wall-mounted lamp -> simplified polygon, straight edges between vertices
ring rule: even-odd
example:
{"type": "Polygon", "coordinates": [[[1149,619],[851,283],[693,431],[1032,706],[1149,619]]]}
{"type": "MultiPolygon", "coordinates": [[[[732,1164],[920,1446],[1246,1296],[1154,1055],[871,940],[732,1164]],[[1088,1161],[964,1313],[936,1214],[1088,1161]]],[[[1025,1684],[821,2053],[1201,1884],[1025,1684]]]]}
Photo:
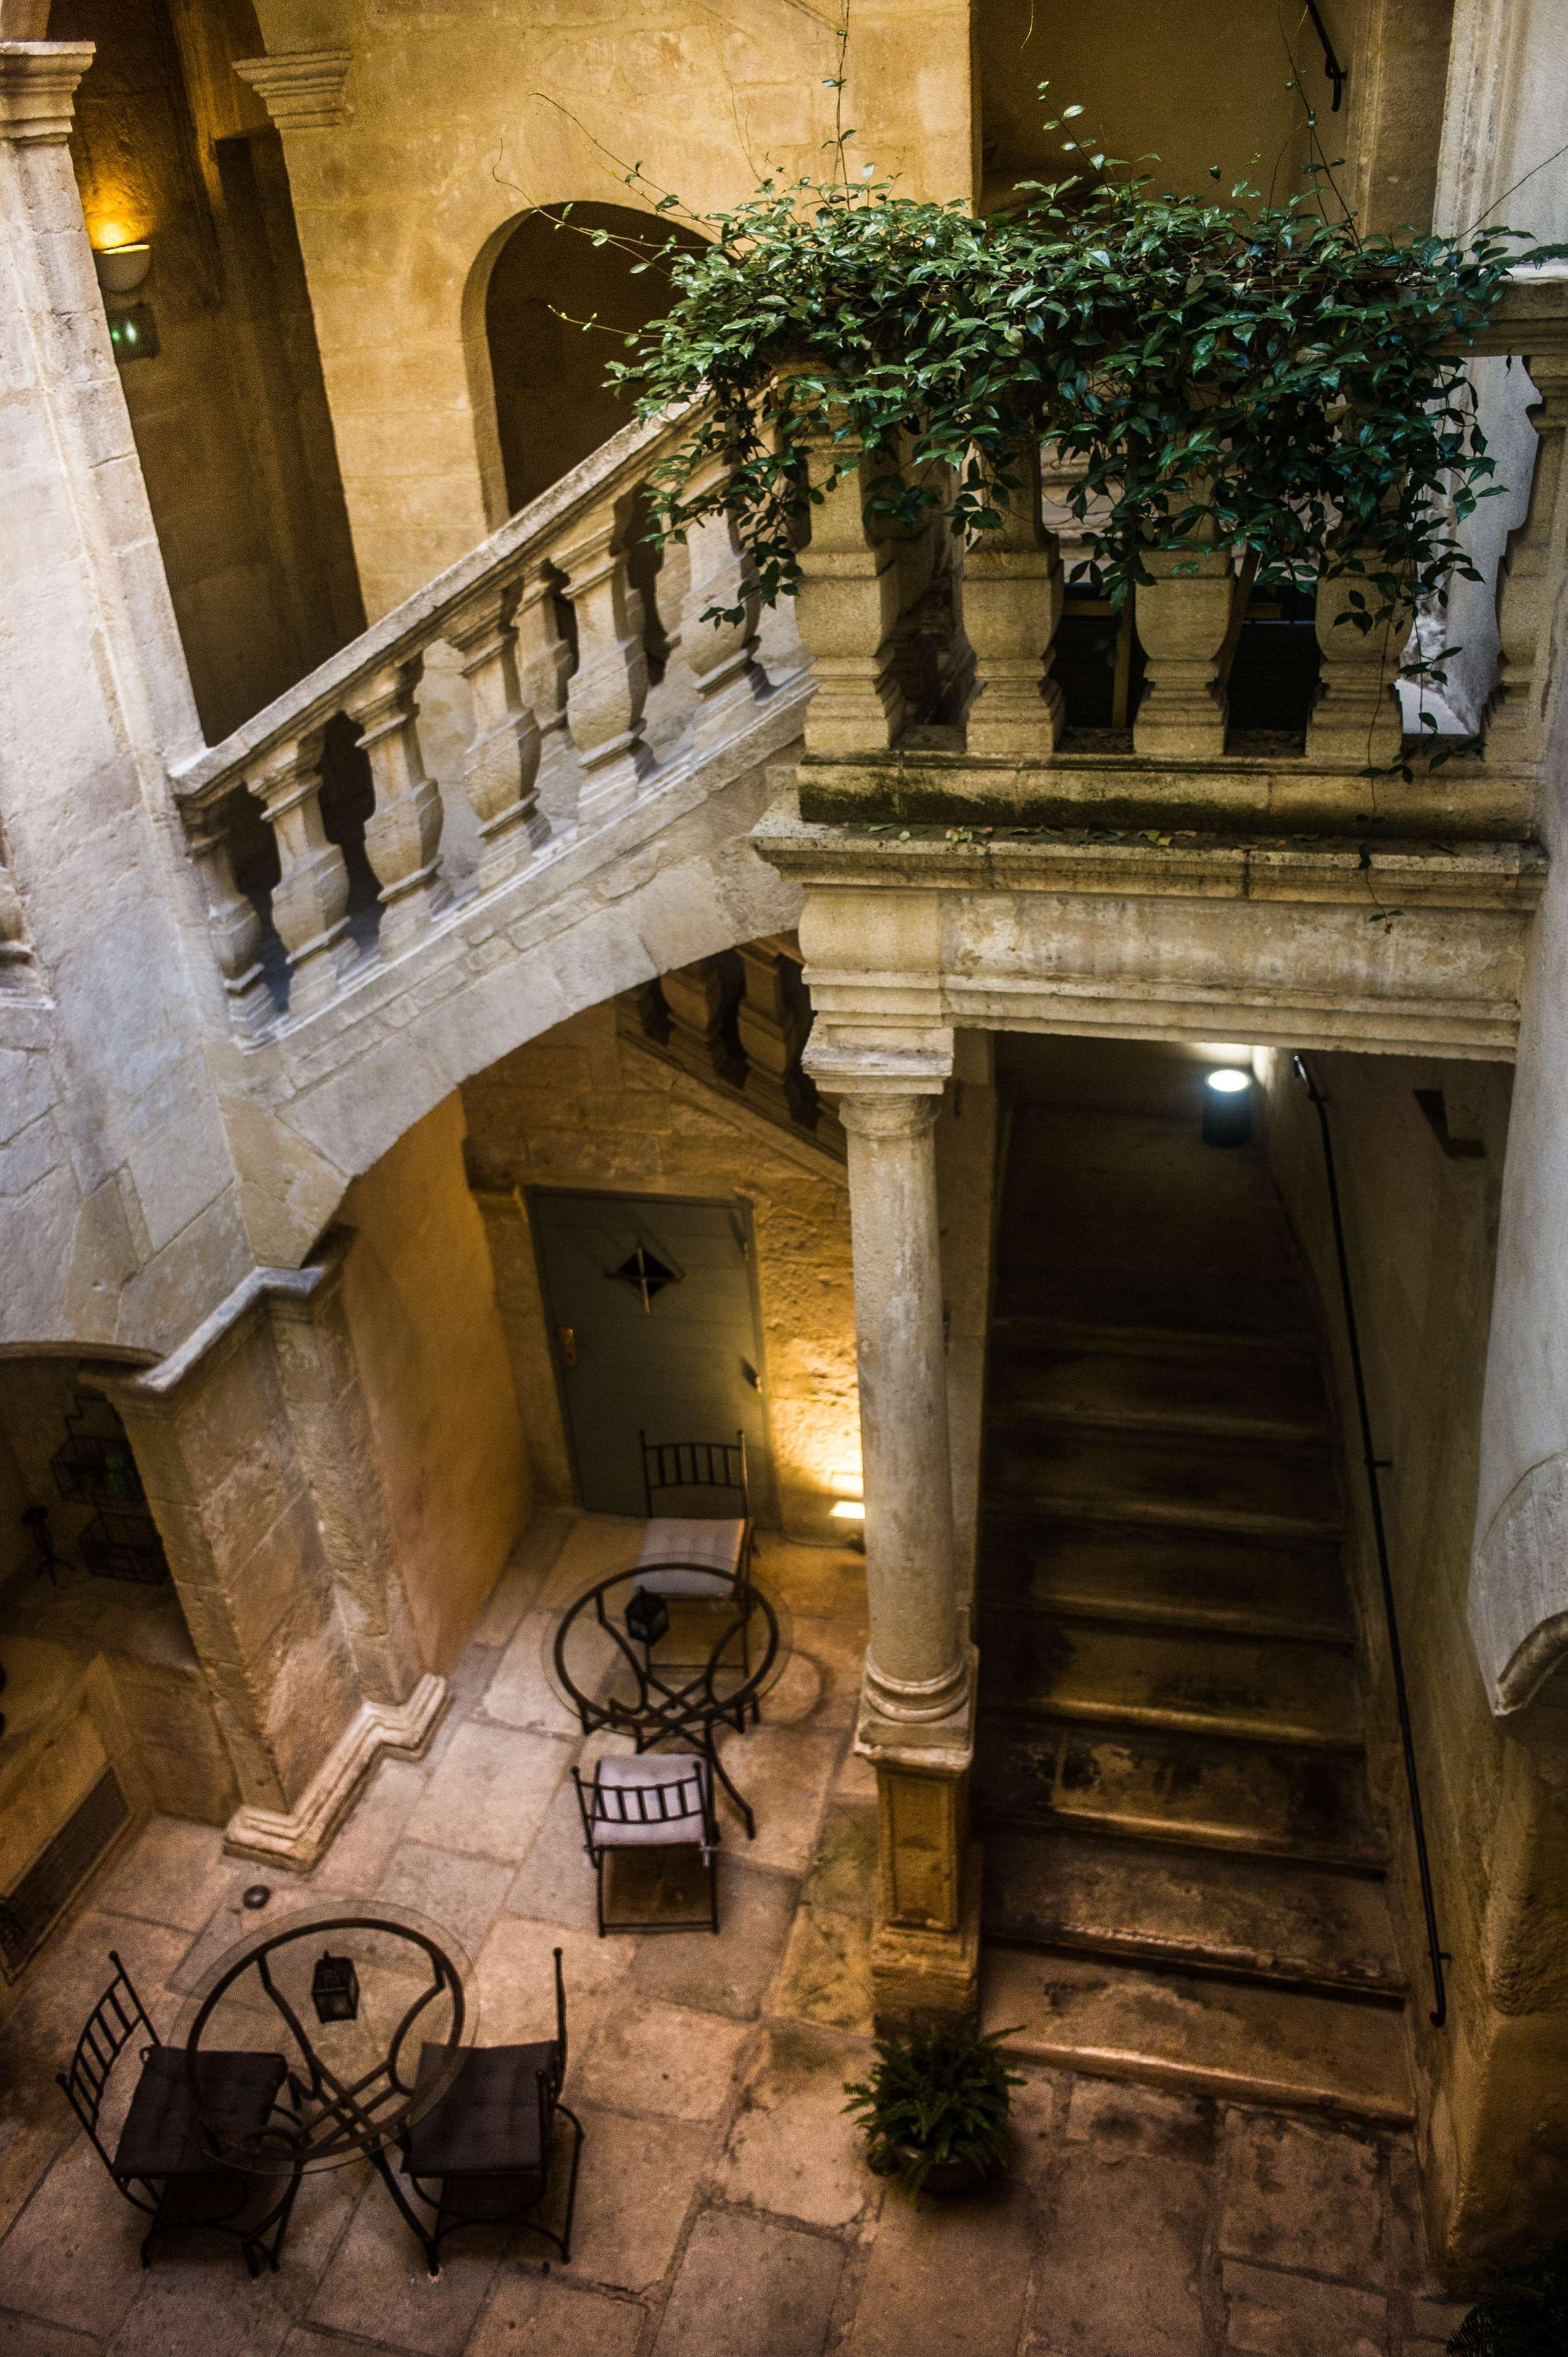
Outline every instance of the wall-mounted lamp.
{"type": "Polygon", "coordinates": [[[1206,1076],[1201,1135],[1203,1142],[1216,1146],[1238,1146],[1249,1143],[1251,1134],[1253,1082],[1250,1072],[1233,1068],[1212,1069],[1206,1076]]]}
{"type": "Polygon", "coordinates": [[[134,241],[98,249],[94,252],[94,265],[100,287],[105,296],[123,296],[134,291],[145,282],[151,265],[151,248],[147,241],[134,241]]]}

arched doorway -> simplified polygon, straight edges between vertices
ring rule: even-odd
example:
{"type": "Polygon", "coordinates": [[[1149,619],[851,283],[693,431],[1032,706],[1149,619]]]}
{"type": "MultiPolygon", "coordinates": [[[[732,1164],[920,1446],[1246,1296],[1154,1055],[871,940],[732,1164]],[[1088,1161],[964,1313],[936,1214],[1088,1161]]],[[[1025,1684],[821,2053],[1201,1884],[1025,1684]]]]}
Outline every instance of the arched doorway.
{"type": "Polygon", "coordinates": [[[658,263],[634,276],[635,267],[661,243],[666,231],[646,212],[612,205],[575,204],[564,222],[558,210],[522,215],[496,259],[486,296],[486,331],[494,384],[497,425],[510,510],[516,511],[557,480],[631,418],[632,402],[603,382],[608,361],[623,356],[622,337],[660,316],[669,301],[669,273],[658,263]],[[589,319],[599,323],[585,331],[575,322],[589,319]]]}

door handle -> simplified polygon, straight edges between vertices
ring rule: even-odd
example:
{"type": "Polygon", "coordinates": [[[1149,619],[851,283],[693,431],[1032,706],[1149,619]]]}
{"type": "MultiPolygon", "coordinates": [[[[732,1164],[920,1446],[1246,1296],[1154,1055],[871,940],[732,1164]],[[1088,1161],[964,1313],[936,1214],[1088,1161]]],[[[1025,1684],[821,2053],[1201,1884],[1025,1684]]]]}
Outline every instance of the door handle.
{"type": "Polygon", "coordinates": [[[575,1329],[569,1326],[560,1326],[558,1329],[558,1339],[563,1365],[568,1369],[575,1368],[577,1363],[575,1329]]]}
{"type": "Polygon", "coordinates": [[[740,1363],[743,1378],[752,1389],[761,1392],[761,1380],[757,1370],[743,1357],[740,1363]]]}

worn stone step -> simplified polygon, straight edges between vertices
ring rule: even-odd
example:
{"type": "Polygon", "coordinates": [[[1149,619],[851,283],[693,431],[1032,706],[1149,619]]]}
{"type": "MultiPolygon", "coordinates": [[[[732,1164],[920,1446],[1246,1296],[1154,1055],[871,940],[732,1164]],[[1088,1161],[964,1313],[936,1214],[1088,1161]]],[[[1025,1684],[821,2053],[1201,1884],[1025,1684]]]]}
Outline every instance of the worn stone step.
{"type": "Polygon", "coordinates": [[[1326,1449],[1263,1448],[1253,1444],[1136,1437],[1044,1428],[1022,1437],[993,1424],[988,1430],[984,1501],[1016,1511],[1028,1506],[1046,1517],[1093,1518],[1173,1528],[1187,1527],[1264,1536],[1333,1539],[1340,1533],[1339,1511],[1331,1455],[1326,1449]]]}
{"type": "Polygon", "coordinates": [[[1386,1863],[1387,1841],[1373,1815],[1363,1761],[1351,1755],[1134,1728],[1107,1728],[982,1709],[972,1786],[977,1823],[1046,1830],[1076,1826],[1110,1835],[1147,1837],[1376,1871],[1386,1863]]]}
{"type": "MultiPolygon", "coordinates": [[[[1167,1270],[1155,1287],[1144,1272],[1112,1264],[1101,1266],[1077,1265],[1076,1248],[1059,1265],[1004,1266],[998,1273],[995,1299],[1000,1316],[1049,1316],[1102,1327],[1140,1329],[1162,1328],[1211,1336],[1231,1334],[1313,1336],[1312,1314],[1305,1293],[1295,1278],[1167,1270]]],[[[1070,1224],[1059,1232],[1071,1236],[1070,1224]]]]}
{"type": "Polygon", "coordinates": [[[1313,1361],[1293,1357],[1259,1361],[1241,1359],[1221,1343],[1205,1351],[1178,1354],[1115,1348],[994,1348],[992,1354],[989,1397],[991,1427],[1020,1439],[1045,1426],[1157,1435],[1186,1435],[1267,1442],[1327,1444],[1331,1435],[1320,1374],[1313,1361]]]}
{"type": "Polygon", "coordinates": [[[1204,1631],[1052,1621],[1044,1616],[1009,1615],[993,1620],[983,1611],[980,1629],[981,1693],[986,1705],[1049,1716],[1350,1750],[1361,1748],[1362,1711],[1353,1662],[1333,1646],[1289,1645],[1204,1631]]]}
{"type": "Polygon", "coordinates": [[[983,1926],[990,1939],[1165,1964],[1184,1971],[1206,1970],[1332,1992],[1346,1989],[1391,1996],[1402,1994],[1404,1983],[1380,1880],[1333,1868],[1070,1830],[1031,1832],[992,1830],[986,1840],[983,1926]]]}
{"type": "Polygon", "coordinates": [[[1408,2124],[1413,2116],[1408,2034],[1402,2010],[1396,2007],[1091,1958],[993,1947],[983,1954],[982,2012],[984,2029],[1009,2030],[1004,2050],[1074,2071],[1377,2123],[1408,2124]]]}
{"type": "Polygon", "coordinates": [[[1083,1618],[1353,1644],[1354,1626],[1337,1546],[1329,1544],[1283,1544],[1251,1538],[1051,1523],[1045,1530],[1037,1514],[992,1512],[983,1518],[980,1586],[987,1607],[1083,1618]]]}
{"type": "Polygon", "coordinates": [[[1320,1348],[1316,1332],[1306,1329],[1282,1333],[1221,1333],[1202,1329],[1178,1329],[1141,1323],[1112,1325],[1099,1318],[996,1310],[989,1329],[993,1344],[1010,1351],[1031,1348],[1040,1351],[1112,1350],[1172,1360],[1219,1359],[1250,1365],[1283,1360],[1317,1366],[1320,1348]]]}

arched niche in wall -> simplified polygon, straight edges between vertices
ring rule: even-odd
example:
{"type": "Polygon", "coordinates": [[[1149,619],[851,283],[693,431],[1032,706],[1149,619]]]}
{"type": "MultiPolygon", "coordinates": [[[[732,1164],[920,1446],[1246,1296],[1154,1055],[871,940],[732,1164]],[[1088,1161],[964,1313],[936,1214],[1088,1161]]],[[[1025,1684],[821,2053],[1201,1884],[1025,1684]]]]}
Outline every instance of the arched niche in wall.
{"type": "MultiPolygon", "coordinates": [[[[623,336],[660,316],[669,302],[669,273],[658,263],[634,276],[635,267],[664,243],[667,225],[642,210],[575,202],[564,223],[558,208],[525,213],[490,242],[488,276],[482,289],[483,343],[493,402],[494,447],[489,468],[500,478],[491,488],[492,521],[498,522],[550,487],[632,417],[632,402],[603,382],[609,361],[625,356],[623,336]],[[591,318],[600,324],[586,330],[574,323],[591,318]],[[592,242],[600,231],[608,233],[603,245],[592,242]]],[[[694,246],[696,236],[674,231],[694,246]]]]}

